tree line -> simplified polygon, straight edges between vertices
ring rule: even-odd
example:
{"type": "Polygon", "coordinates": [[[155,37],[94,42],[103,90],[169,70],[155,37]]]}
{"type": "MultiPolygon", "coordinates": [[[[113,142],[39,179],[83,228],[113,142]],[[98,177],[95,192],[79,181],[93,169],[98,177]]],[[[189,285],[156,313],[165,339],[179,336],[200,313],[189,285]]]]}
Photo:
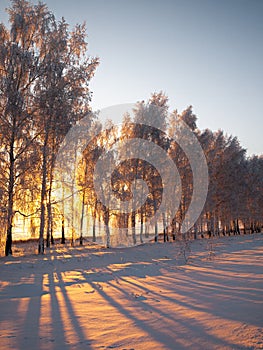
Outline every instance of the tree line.
{"type": "MultiPolygon", "coordinates": [[[[181,113],[176,110],[169,114],[168,97],[161,92],[152,94],[148,101],[138,102],[134,110],[134,115],[124,114],[121,127],[117,128],[108,120],[105,132],[90,107],[92,94],[88,85],[99,63],[99,58],[88,56],[88,45],[85,25],[78,25],[72,30],[63,18],[59,22],[44,4],[33,5],[26,0],[13,0],[9,10],[9,28],[0,24],[0,200],[1,237],[5,240],[5,255],[12,254],[12,243],[13,227],[17,217],[28,219],[27,229],[33,237],[38,237],[38,252],[44,253],[44,240],[47,247],[54,242],[54,232],[61,231],[61,243],[70,237],[72,245],[77,237],[82,245],[85,234],[84,219],[86,213],[91,216],[92,240],[97,241],[97,222],[106,228],[106,246],[110,246],[113,238],[114,226],[123,228],[124,236],[130,233],[134,244],[149,236],[149,221],[161,205],[164,188],[158,169],[144,159],[132,158],[132,152],[126,161],[118,163],[116,155],[124,150],[119,146],[109,150],[114,143],[121,145],[124,140],[135,138],[147,140],[163,149],[176,164],[181,182],[181,190],[178,209],[175,215],[169,210],[154,222],[154,240],[158,240],[159,233],[163,232],[164,240],[180,236],[182,224],[190,204],[193,191],[193,174],[186,153],[174,140],[179,131],[180,120],[187,124],[201,145],[207,160],[209,175],[209,185],[206,203],[195,225],[187,234],[195,237],[207,235],[251,233],[261,231],[263,214],[263,156],[247,157],[237,138],[225,135],[223,131],[199,130],[196,124],[197,120],[191,105],[181,113]],[[70,128],[85,118],[90,135],[95,135],[84,150],[82,159],[74,170],[77,175],[78,195],[81,204],[77,209],[74,205],[74,191],[71,183],[63,183],[62,197],[69,193],[70,205],[60,206],[53,197],[55,178],[54,172],[56,157],[62,142],[70,128]],[[132,202],[135,179],[141,179],[147,186],[146,200],[140,208],[121,213],[109,208],[98,199],[93,179],[94,170],[103,172],[110,178],[111,190],[119,200],[132,202]],[[112,174],[107,174],[107,169],[97,169],[98,158],[106,152],[116,168],[112,174]],[[76,218],[76,210],[81,211],[77,233],[72,224],[76,218]],[[147,118],[155,118],[155,128],[147,126],[147,118]],[[159,108],[160,113],[153,115],[153,106],[159,108]]],[[[101,192],[106,202],[109,188],[101,192]]],[[[135,189],[144,196],[144,186],[135,189]]],[[[179,195],[175,187],[174,196],[179,195]]]]}
{"type": "MultiPolygon", "coordinates": [[[[194,225],[183,237],[200,237],[216,235],[244,234],[260,232],[262,228],[263,209],[263,156],[257,156],[247,157],[245,149],[241,147],[237,137],[228,136],[221,130],[214,132],[208,129],[202,131],[197,128],[197,118],[190,106],[180,113],[176,110],[169,114],[168,97],[161,92],[152,94],[148,101],[138,102],[133,111],[133,116],[126,114],[123,118],[121,126],[108,125],[107,132],[101,133],[89,143],[83,154],[83,161],[79,170],[79,189],[83,194],[83,202],[103,223],[105,227],[112,226],[112,233],[107,232],[106,246],[109,246],[111,237],[114,233],[114,226],[130,232],[132,243],[142,242],[149,234],[147,224],[157,211],[163,201],[164,187],[159,169],[155,167],[144,158],[140,159],[133,155],[133,150],[121,146],[124,141],[135,138],[148,141],[161,147],[176,165],[180,177],[181,193],[176,185],[171,196],[180,196],[179,205],[175,215],[168,202],[158,218],[152,224],[154,238],[157,242],[161,232],[164,241],[182,236],[182,227],[193,196],[193,173],[188,156],[176,140],[186,136],[181,134],[181,122],[185,123],[200,143],[205,156],[208,168],[209,185],[205,205],[194,225]],[[101,191],[104,197],[110,196],[110,192],[124,201],[130,200],[130,208],[127,212],[110,209],[97,195],[98,189],[94,185],[94,175],[98,160],[106,152],[115,166],[110,168],[107,161],[97,174],[97,177],[103,176],[107,185],[101,191]],[[147,185],[147,196],[140,207],[132,210],[132,204],[133,193],[137,188],[132,188],[135,179],[142,179],[147,185]],[[127,159],[120,161],[118,156],[119,152],[124,152],[127,159]],[[115,143],[119,144],[116,150],[111,146],[115,143]],[[154,118],[156,127],[150,126],[154,118]],[[111,137],[107,134],[111,131],[111,137]]],[[[151,147],[147,150],[146,142],[144,152],[150,154],[154,152],[151,147]]],[[[197,178],[194,185],[198,187],[203,178],[197,178]]],[[[143,187],[137,189],[143,198],[143,187]]],[[[165,163],[161,159],[160,168],[165,167],[165,163]]],[[[94,225],[93,240],[96,241],[94,225]]]]}

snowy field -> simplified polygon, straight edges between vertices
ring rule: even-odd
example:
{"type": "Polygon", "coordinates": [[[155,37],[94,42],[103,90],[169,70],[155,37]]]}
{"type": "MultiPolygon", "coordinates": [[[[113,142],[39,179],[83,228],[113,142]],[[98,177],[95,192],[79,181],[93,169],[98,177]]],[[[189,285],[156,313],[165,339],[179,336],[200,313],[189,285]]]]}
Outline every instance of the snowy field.
{"type": "Polygon", "coordinates": [[[76,349],[169,350],[191,349],[195,350],[263,349],[263,234],[252,235],[193,241],[187,249],[180,242],[151,244],[123,249],[106,249],[91,245],[72,248],[59,246],[49,251],[43,256],[32,254],[23,254],[23,246],[16,246],[14,256],[0,259],[0,349],[9,349],[33,350],[42,349],[76,349]]]}

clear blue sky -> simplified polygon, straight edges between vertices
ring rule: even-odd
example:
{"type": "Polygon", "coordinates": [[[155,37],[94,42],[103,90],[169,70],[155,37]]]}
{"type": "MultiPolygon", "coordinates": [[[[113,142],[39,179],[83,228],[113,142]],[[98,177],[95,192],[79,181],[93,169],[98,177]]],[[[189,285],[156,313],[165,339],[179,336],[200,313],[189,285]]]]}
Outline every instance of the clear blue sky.
{"type": "MultiPolygon", "coordinates": [[[[181,111],[191,104],[198,118],[198,126],[202,129],[207,127],[213,130],[222,129],[229,134],[237,136],[250,155],[263,153],[263,117],[262,113],[263,91],[263,0],[74,0],[45,0],[58,19],[63,16],[70,25],[86,21],[91,55],[98,55],[101,59],[101,63],[91,84],[93,95],[93,108],[98,109],[114,104],[134,102],[148,98],[152,92],[162,90],[170,97],[170,108],[181,111]]],[[[4,8],[10,5],[8,0],[0,0],[0,20],[5,22],[7,17],[4,13],[4,8]]]]}

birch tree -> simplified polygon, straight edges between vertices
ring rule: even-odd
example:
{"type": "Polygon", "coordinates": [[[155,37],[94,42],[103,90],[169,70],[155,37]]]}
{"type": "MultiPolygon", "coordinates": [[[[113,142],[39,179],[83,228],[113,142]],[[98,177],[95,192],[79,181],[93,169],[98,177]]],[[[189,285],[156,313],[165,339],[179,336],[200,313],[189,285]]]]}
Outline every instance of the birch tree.
{"type": "Polygon", "coordinates": [[[89,82],[98,64],[98,58],[90,58],[87,54],[86,32],[85,25],[77,25],[71,33],[65,20],[56,21],[55,17],[44,4],[33,5],[29,2],[24,0],[12,0],[12,6],[8,9],[10,29],[0,24],[0,68],[1,72],[0,81],[0,100],[1,152],[5,153],[1,161],[5,163],[4,167],[7,180],[7,213],[6,226],[7,236],[5,254],[12,254],[12,229],[15,210],[15,196],[19,188],[19,182],[23,174],[30,171],[29,166],[34,166],[28,158],[33,159],[32,154],[35,148],[40,148],[42,156],[41,179],[36,179],[41,185],[41,210],[39,252],[43,253],[44,248],[43,239],[45,223],[45,203],[48,202],[48,213],[49,223],[51,219],[51,212],[52,170],[54,162],[54,157],[61,141],[68,130],[76,121],[87,115],[91,94],[89,88],[89,82]]]}
{"type": "Polygon", "coordinates": [[[41,4],[34,6],[23,0],[16,0],[12,2],[13,6],[8,10],[9,14],[10,30],[6,28],[2,23],[0,26],[0,68],[1,72],[0,79],[0,116],[2,144],[5,152],[5,157],[7,181],[7,222],[6,227],[7,235],[5,251],[6,255],[12,254],[12,231],[14,214],[15,210],[14,205],[15,195],[18,189],[20,177],[24,171],[31,171],[25,165],[30,154],[29,149],[33,147],[33,144],[36,138],[34,118],[36,114],[34,87],[38,78],[41,73],[39,69],[39,54],[37,45],[41,39],[41,31],[45,26],[49,16],[45,6],[41,4]]]}
{"type": "Polygon", "coordinates": [[[93,75],[98,64],[98,58],[90,58],[87,54],[86,29],[84,25],[77,25],[72,32],[69,32],[67,23],[63,19],[57,23],[54,18],[45,34],[45,39],[42,43],[41,50],[46,53],[43,62],[43,69],[44,73],[38,83],[36,89],[38,92],[40,109],[39,112],[39,125],[42,137],[42,178],[41,201],[41,215],[39,241],[39,252],[43,254],[44,248],[43,239],[44,235],[45,219],[45,215],[46,209],[45,202],[47,202],[47,211],[48,215],[47,226],[47,237],[50,237],[50,230],[52,223],[52,214],[51,199],[54,163],[57,150],[63,138],[71,126],[84,117],[89,116],[90,108],[89,103],[91,99],[91,94],[89,88],[89,82],[93,75]]]}

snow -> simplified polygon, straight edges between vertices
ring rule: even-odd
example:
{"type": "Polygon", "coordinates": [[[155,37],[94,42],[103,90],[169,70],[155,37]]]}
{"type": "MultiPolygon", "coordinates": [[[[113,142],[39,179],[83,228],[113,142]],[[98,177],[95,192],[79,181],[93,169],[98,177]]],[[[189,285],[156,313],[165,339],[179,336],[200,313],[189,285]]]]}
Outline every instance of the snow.
{"type": "Polygon", "coordinates": [[[149,243],[132,248],[108,249],[89,243],[82,247],[59,246],[52,248],[42,257],[32,253],[32,246],[21,244],[14,249],[14,256],[0,259],[0,349],[110,349],[135,350],[226,349],[263,349],[263,234],[192,241],[186,250],[183,242],[149,243]]]}

